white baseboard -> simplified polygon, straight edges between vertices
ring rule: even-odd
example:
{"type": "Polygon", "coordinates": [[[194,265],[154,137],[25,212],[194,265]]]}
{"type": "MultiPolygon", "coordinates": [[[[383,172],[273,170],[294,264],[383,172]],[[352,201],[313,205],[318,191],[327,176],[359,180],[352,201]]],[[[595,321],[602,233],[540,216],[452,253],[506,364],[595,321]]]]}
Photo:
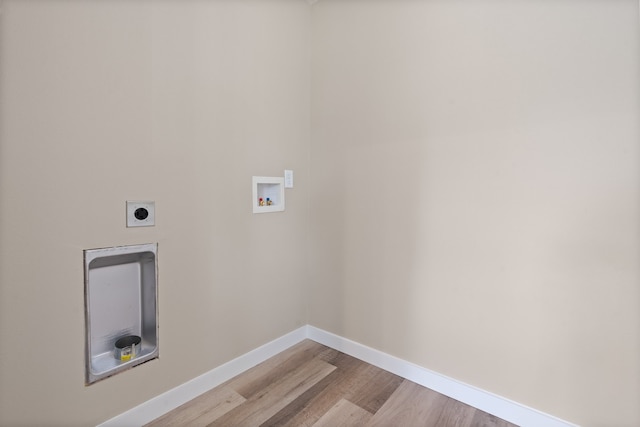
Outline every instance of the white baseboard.
{"type": "Polygon", "coordinates": [[[292,346],[306,338],[307,327],[303,326],[287,334],[253,350],[181,385],[174,388],[99,425],[98,427],[121,427],[142,426],[230,379],[292,346]]]}
{"type": "Polygon", "coordinates": [[[579,427],[573,424],[472,386],[460,382],[385,353],[312,326],[306,325],[251,351],[183,384],[99,425],[98,427],[120,427],[141,426],[157,418],[241,373],[279,353],[307,338],[386,370],[414,382],[522,427],[579,427]]]}
{"type": "Polygon", "coordinates": [[[442,375],[385,353],[350,340],[309,325],[307,329],[307,338],[364,361],[471,406],[522,427],[579,427],[573,424],[510,400],[442,375]]]}

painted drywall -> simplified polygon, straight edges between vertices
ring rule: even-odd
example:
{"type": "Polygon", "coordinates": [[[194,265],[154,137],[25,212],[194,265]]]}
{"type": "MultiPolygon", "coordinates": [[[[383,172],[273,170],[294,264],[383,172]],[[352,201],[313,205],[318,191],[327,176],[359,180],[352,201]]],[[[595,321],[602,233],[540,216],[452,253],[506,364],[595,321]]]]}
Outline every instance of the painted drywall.
{"type": "Polygon", "coordinates": [[[312,54],[311,232],[312,281],[310,323],[324,329],[585,427],[640,426],[640,252],[639,41],[638,2],[634,0],[461,0],[395,1],[323,0],[313,5],[312,54]]]}
{"type": "Polygon", "coordinates": [[[100,423],[306,323],[306,266],[309,123],[309,5],[300,1],[283,0],[161,1],[5,1],[1,2],[0,29],[1,78],[0,207],[0,426],[39,425],[89,426],[100,423]],[[84,386],[84,354],[83,249],[151,242],[159,243],[160,358],[90,386],[84,386]],[[285,168],[295,170],[295,188],[287,191],[285,213],[252,215],[251,175],[282,176],[285,168]],[[157,212],[155,228],[125,228],[125,200],[155,200],[157,212]]]}

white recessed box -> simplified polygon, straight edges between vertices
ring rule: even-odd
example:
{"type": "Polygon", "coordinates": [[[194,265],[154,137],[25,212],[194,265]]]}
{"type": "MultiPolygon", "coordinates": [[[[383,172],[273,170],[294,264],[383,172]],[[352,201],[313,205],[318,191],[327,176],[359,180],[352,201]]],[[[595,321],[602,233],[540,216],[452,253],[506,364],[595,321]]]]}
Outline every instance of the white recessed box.
{"type": "Polygon", "coordinates": [[[252,197],[253,213],[262,213],[284,211],[285,209],[284,184],[284,177],[270,177],[252,176],[252,197]]]}

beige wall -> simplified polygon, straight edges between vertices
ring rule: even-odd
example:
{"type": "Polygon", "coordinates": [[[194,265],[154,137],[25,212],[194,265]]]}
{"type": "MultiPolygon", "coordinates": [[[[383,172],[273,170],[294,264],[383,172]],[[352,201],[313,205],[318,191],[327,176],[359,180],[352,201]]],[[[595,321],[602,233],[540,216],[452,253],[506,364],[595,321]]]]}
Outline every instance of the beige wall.
{"type": "Polygon", "coordinates": [[[312,53],[311,237],[312,281],[310,323],[510,399],[585,426],[640,426],[640,256],[639,41],[637,0],[470,0],[390,1],[322,0],[313,7],[312,53]]]}
{"type": "Polygon", "coordinates": [[[305,302],[309,127],[309,5],[299,0],[191,1],[4,1],[0,21],[1,89],[0,202],[0,425],[42,425],[93,426],[246,352],[307,323],[305,302]],[[85,388],[82,249],[158,241],[159,247],[160,358],[85,388]],[[295,170],[296,187],[286,193],[287,210],[280,214],[251,214],[251,175],[282,175],[285,168],[295,170]],[[125,229],[125,200],[156,200],[157,227],[125,229]]]}

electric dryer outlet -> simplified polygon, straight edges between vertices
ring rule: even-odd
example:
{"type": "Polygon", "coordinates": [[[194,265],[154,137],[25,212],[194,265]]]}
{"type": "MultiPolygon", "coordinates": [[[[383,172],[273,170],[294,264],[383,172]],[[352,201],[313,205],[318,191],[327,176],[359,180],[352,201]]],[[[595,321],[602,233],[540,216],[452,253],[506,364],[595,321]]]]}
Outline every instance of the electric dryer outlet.
{"type": "Polygon", "coordinates": [[[155,226],[155,202],[151,201],[126,201],[127,211],[127,227],[134,227],[155,226]]]}

